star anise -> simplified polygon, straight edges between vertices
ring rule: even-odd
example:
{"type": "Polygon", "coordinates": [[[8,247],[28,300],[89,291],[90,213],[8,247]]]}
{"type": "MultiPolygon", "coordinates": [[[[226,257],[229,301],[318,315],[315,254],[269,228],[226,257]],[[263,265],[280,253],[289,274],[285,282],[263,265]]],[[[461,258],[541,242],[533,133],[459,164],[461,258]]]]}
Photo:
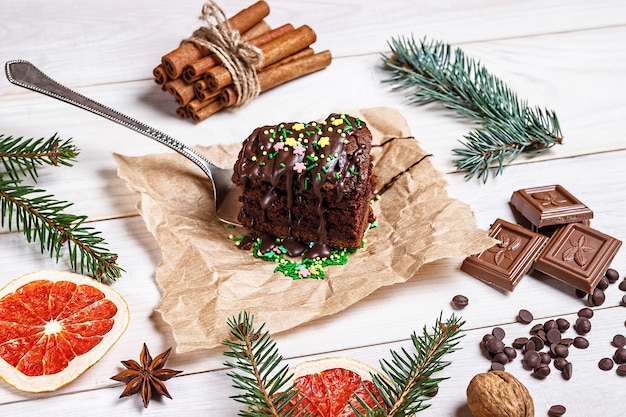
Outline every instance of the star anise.
{"type": "Polygon", "coordinates": [[[165,369],[164,367],[169,356],[171,349],[170,348],[153,359],[151,356],[145,343],[144,342],[140,357],[140,363],[134,360],[120,361],[127,369],[110,378],[127,384],[119,398],[130,396],[140,392],[143,402],[144,408],[147,408],[154,392],[172,399],[163,382],[173,377],[182,372],[177,370],[165,369]]]}

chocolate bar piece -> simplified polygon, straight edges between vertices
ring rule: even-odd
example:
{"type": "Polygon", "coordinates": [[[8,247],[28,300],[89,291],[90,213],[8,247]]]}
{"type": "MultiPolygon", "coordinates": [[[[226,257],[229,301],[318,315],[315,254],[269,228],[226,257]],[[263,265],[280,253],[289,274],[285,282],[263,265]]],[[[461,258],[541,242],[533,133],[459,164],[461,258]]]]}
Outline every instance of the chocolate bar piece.
{"type": "Polygon", "coordinates": [[[593,211],[563,187],[559,185],[546,186],[522,189],[514,192],[511,197],[510,204],[518,211],[537,229],[547,226],[560,225],[577,222],[586,222],[593,217],[593,211]]]}
{"type": "Polygon", "coordinates": [[[545,248],[538,256],[533,266],[535,269],[574,287],[591,294],[598,283],[607,270],[610,264],[621,246],[623,242],[581,223],[571,223],[557,230],[550,239],[545,248]]]}
{"type": "Polygon", "coordinates": [[[501,242],[487,250],[475,255],[468,256],[462,263],[461,270],[479,279],[504,290],[512,291],[521,279],[530,269],[534,260],[549,238],[521,226],[501,219],[497,219],[490,227],[489,235],[501,242]]]}

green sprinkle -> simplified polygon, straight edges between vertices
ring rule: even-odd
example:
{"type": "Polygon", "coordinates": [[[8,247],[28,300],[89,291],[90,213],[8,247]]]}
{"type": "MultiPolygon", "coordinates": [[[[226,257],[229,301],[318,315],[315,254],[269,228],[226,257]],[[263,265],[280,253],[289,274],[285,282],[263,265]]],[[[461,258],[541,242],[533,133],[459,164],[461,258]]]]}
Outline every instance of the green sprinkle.
{"type": "Polygon", "coordinates": [[[329,169],[327,166],[324,166],[321,168],[324,173],[328,173],[329,169]]]}
{"type": "Polygon", "coordinates": [[[304,189],[306,190],[308,189],[308,185],[309,181],[308,178],[305,178],[304,181],[304,189]]]}
{"type": "Polygon", "coordinates": [[[313,163],[315,164],[310,165],[306,168],[308,172],[309,171],[313,169],[319,165],[317,163],[313,163]]]}
{"type": "Polygon", "coordinates": [[[321,173],[318,172],[317,175],[317,180],[320,181],[321,181],[321,173]]]}
{"type": "Polygon", "coordinates": [[[335,178],[338,179],[342,176],[338,173],[335,173],[335,178]]]}
{"type": "Polygon", "coordinates": [[[263,161],[262,161],[258,164],[261,166],[265,166],[266,163],[263,161]]]}
{"type": "Polygon", "coordinates": [[[282,162],[279,164],[281,168],[284,168],[285,166],[286,165],[282,162]]]}

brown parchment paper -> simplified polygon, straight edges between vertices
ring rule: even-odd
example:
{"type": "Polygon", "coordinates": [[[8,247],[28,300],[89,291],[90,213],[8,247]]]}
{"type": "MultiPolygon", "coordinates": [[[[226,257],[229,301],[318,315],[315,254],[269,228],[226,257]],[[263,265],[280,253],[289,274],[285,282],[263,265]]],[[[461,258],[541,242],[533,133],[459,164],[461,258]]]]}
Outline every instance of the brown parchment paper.
{"type": "MultiPolygon", "coordinates": [[[[172,329],[178,353],[216,347],[229,336],[227,320],[245,310],[250,312],[273,333],[284,331],[318,318],[336,313],[352,305],[381,287],[404,282],[417,275],[422,265],[446,257],[465,256],[483,251],[495,244],[485,231],[477,229],[473,214],[467,205],[448,196],[445,189],[447,184],[442,174],[433,168],[428,157],[399,178],[374,206],[379,226],[367,231],[365,247],[350,256],[347,265],[326,267],[326,280],[295,280],[273,271],[276,264],[255,259],[249,251],[240,250],[227,238],[229,234],[244,235],[244,229],[230,229],[214,219],[213,199],[209,181],[195,165],[174,152],[137,157],[115,155],[119,176],[125,180],[129,188],[140,193],[139,212],[162,250],[162,260],[156,268],[156,279],[162,290],[162,297],[156,309],[172,329]]],[[[389,141],[385,146],[372,148],[376,172],[381,186],[426,154],[414,138],[389,141]]],[[[397,110],[390,108],[372,108],[350,113],[365,120],[374,136],[374,144],[393,137],[406,137],[410,135],[406,121],[397,110]]],[[[218,166],[233,166],[240,147],[239,143],[225,146],[195,147],[218,166]]]]}

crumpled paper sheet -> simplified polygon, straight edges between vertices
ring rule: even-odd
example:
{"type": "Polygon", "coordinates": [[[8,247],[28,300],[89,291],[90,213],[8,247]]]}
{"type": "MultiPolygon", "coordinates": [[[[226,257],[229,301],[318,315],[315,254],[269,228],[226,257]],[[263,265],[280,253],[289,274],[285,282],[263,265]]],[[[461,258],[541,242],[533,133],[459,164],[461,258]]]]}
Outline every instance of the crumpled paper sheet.
{"type": "MultiPolygon", "coordinates": [[[[244,236],[243,228],[229,229],[215,219],[210,182],[196,165],[174,152],[136,157],[113,155],[119,166],[118,175],[126,181],[129,188],[140,193],[139,211],[148,228],[158,241],[163,257],[156,270],[156,279],[162,290],[162,297],[156,309],[172,329],[178,353],[216,347],[229,337],[228,319],[245,310],[250,312],[273,333],[285,331],[307,322],[342,311],[382,287],[404,282],[417,275],[422,265],[446,257],[462,257],[480,252],[495,244],[485,231],[477,229],[473,214],[467,205],[448,196],[445,189],[447,184],[442,174],[433,168],[428,157],[401,177],[374,205],[379,227],[367,231],[365,247],[350,255],[347,265],[326,267],[326,280],[295,280],[273,271],[276,264],[254,258],[250,251],[238,249],[228,235],[244,236]]],[[[375,168],[381,186],[426,154],[415,139],[401,139],[373,149],[375,168]]],[[[350,113],[365,120],[374,136],[374,143],[381,143],[389,138],[410,136],[407,123],[397,110],[390,108],[372,108],[350,113]]],[[[241,147],[239,143],[225,146],[195,147],[218,166],[232,166],[241,147]]]]}

